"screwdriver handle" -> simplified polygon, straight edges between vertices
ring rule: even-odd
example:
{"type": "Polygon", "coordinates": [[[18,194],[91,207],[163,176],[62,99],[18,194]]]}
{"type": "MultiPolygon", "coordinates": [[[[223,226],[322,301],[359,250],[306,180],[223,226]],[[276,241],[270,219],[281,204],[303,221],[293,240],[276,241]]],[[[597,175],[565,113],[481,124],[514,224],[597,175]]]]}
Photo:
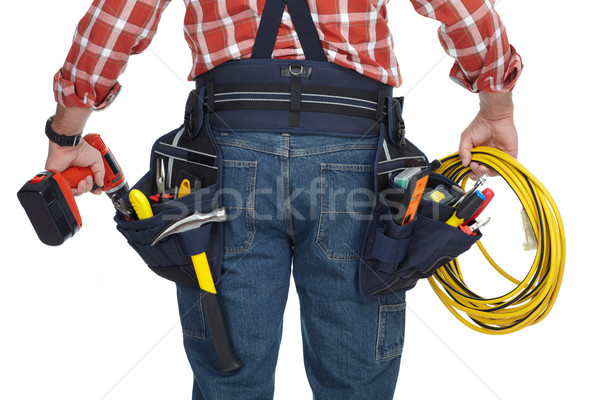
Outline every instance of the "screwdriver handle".
{"type": "Polygon", "coordinates": [[[494,197],[494,193],[492,189],[488,188],[482,191],[482,192],[485,197],[485,199],[483,202],[472,216],[472,217],[464,222],[469,223],[477,218],[483,211],[491,201],[494,197]]]}
{"type": "Polygon", "coordinates": [[[446,222],[446,224],[457,227],[463,223],[466,219],[470,219],[476,212],[485,200],[485,197],[480,191],[476,190],[476,191],[467,196],[464,201],[459,204],[456,208],[455,212],[446,222]]]}
{"type": "Polygon", "coordinates": [[[149,202],[146,196],[140,191],[136,189],[132,189],[129,194],[129,199],[136,213],[139,220],[141,220],[153,217],[153,212],[149,202]]]}

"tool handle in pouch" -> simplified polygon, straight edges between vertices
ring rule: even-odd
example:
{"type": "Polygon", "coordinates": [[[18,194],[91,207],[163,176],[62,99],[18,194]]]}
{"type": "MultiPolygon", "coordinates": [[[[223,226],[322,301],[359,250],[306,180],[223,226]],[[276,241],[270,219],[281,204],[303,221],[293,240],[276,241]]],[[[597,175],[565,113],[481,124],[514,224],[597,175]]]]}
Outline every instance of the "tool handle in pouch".
{"type": "Polygon", "coordinates": [[[149,202],[147,198],[141,191],[136,189],[132,189],[129,194],[129,199],[136,213],[139,220],[142,220],[150,218],[153,216],[153,212],[149,202]]]}

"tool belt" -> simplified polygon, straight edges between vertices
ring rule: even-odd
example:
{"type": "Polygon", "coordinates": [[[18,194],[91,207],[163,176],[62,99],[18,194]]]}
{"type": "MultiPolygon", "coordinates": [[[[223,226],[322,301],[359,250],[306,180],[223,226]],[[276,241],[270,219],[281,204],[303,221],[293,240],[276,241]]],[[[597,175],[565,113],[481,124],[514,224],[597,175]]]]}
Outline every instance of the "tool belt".
{"type": "Polygon", "coordinates": [[[189,255],[206,252],[213,277],[218,281],[223,255],[224,228],[222,223],[210,223],[190,232],[170,236],[153,244],[158,235],[174,223],[195,212],[210,213],[223,207],[222,189],[222,158],[214,137],[213,127],[218,130],[281,132],[359,137],[366,135],[377,136],[385,124],[380,123],[389,110],[392,88],[347,69],[326,62],[278,60],[243,60],[228,62],[196,78],[196,88],[188,97],[183,125],[156,140],[152,148],[150,170],[131,188],[139,190],[152,201],[153,218],[127,222],[120,213],[115,216],[118,230],[152,270],[162,277],[181,284],[197,286],[198,282],[189,255]],[[164,164],[166,196],[159,199],[156,195],[159,191],[155,179],[160,168],[164,164]],[[184,178],[193,183],[192,194],[178,198],[175,189],[184,178]],[[333,82],[339,85],[325,84],[333,82]]]}
{"type": "MultiPolygon", "coordinates": [[[[395,213],[390,206],[390,199],[400,201],[405,191],[392,181],[395,173],[407,167],[420,166],[429,171],[429,159],[406,138],[402,114],[403,98],[392,98],[390,88],[349,70],[325,63],[306,61],[272,60],[267,63],[249,60],[225,63],[197,79],[197,88],[191,92],[187,102],[184,125],[161,137],[153,145],[149,172],[132,188],[139,189],[149,198],[158,192],[154,178],[161,161],[165,166],[165,185],[170,195],[183,178],[197,183],[190,195],[177,199],[168,197],[152,206],[154,217],[145,220],[125,221],[119,214],[115,217],[117,228],[153,271],[163,277],[181,284],[197,286],[198,282],[187,251],[193,245],[197,252],[206,252],[213,277],[218,280],[223,254],[224,229],[222,223],[209,223],[196,230],[171,236],[151,246],[157,235],[175,221],[196,211],[208,213],[223,206],[219,192],[222,186],[222,159],[213,135],[213,128],[254,131],[292,132],[358,137],[365,135],[379,135],[379,143],[374,170],[375,199],[360,257],[359,281],[360,291],[364,296],[378,296],[412,288],[418,280],[432,275],[435,270],[470,248],[482,235],[470,236],[458,229],[443,222],[452,216],[454,208],[423,199],[413,221],[403,226],[394,220],[395,213]],[[342,86],[312,84],[300,86],[300,105],[294,108],[291,79],[285,72],[305,70],[303,81],[313,79],[317,82],[341,82],[342,86]],[[311,101],[331,101],[332,96],[344,98],[332,107],[319,107],[318,111],[313,111],[311,101]],[[337,118],[347,123],[330,123],[337,118]],[[260,83],[256,77],[263,77],[260,83]]],[[[449,187],[457,183],[443,176],[430,173],[427,188],[433,188],[441,184],[449,187]]]]}
{"type": "MultiPolygon", "coordinates": [[[[206,252],[213,277],[217,282],[222,263],[224,232],[222,223],[209,223],[191,231],[167,237],[152,245],[158,235],[174,222],[195,212],[210,213],[222,208],[222,159],[213,134],[213,128],[223,130],[297,133],[356,137],[379,136],[379,144],[373,175],[376,196],[360,256],[359,279],[360,292],[365,296],[378,296],[412,288],[419,279],[430,276],[439,267],[465,251],[480,238],[480,234],[471,236],[443,222],[452,216],[454,208],[423,200],[413,221],[403,224],[394,221],[399,211],[390,209],[392,203],[403,200],[404,190],[393,182],[393,177],[401,169],[412,166],[419,166],[429,173],[431,169],[425,155],[406,138],[402,113],[403,99],[392,97],[392,88],[349,69],[328,63],[305,0],[267,0],[258,29],[251,59],[229,61],[196,78],[196,89],[191,92],[187,102],[184,125],[158,139],[153,146],[149,172],[132,188],[141,190],[148,198],[159,191],[154,182],[158,165],[165,165],[165,186],[169,194],[185,178],[198,183],[190,195],[175,199],[164,198],[152,206],[154,217],[145,220],[127,221],[116,215],[117,228],[155,273],[172,281],[193,286],[198,284],[189,255],[206,252]],[[291,16],[305,55],[305,60],[270,59],[286,4],[291,16]]],[[[456,183],[442,176],[430,174],[428,188],[442,183],[449,187],[456,183]]]]}

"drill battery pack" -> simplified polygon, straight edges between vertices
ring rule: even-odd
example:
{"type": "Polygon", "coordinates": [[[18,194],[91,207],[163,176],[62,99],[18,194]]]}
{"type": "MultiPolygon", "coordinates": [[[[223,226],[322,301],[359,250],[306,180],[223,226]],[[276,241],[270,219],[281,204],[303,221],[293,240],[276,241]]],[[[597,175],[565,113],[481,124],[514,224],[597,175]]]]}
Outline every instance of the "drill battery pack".
{"type": "Polygon", "coordinates": [[[23,187],[18,191],[17,196],[22,206],[25,210],[40,240],[47,245],[54,246],[60,245],[77,233],[83,223],[69,184],[61,175],[51,171],[44,171],[25,183],[23,187]]]}

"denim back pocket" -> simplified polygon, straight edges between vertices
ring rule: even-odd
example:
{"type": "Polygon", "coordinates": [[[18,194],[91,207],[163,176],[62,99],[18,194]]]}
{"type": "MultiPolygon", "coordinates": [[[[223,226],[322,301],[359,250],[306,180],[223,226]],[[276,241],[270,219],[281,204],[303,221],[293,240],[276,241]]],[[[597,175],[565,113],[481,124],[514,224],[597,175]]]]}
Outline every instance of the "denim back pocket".
{"type": "Polygon", "coordinates": [[[226,209],[228,218],[225,224],[225,244],[224,242],[225,253],[242,253],[248,250],[252,244],[256,230],[255,223],[255,191],[257,167],[257,161],[223,160],[223,173],[224,177],[223,202],[226,209]]]}
{"type": "Polygon", "coordinates": [[[331,260],[346,261],[359,260],[357,249],[360,249],[364,236],[367,221],[372,209],[372,183],[373,165],[337,164],[321,164],[321,185],[320,214],[316,242],[326,257],[331,260]]]}

